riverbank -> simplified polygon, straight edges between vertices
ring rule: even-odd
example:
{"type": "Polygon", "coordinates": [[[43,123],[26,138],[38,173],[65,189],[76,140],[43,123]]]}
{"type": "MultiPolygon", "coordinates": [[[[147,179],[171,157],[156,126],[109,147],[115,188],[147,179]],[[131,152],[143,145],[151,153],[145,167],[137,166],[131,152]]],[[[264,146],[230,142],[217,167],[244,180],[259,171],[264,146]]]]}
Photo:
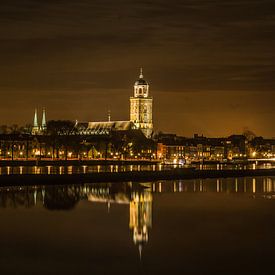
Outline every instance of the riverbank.
{"type": "Polygon", "coordinates": [[[0,186],[11,186],[20,185],[20,186],[33,185],[74,184],[81,183],[110,182],[123,182],[127,181],[140,182],[163,180],[172,180],[206,178],[218,178],[241,177],[271,176],[275,176],[275,169],[239,170],[200,170],[189,168],[174,168],[176,169],[161,171],[137,171],[115,172],[105,172],[81,174],[48,174],[41,174],[35,175],[31,174],[21,175],[0,175],[0,186]]]}
{"type": "Polygon", "coordinates": [[[33,160],[0,160],[0,167],[4,167],[9,166],[13,167],[20,166],[72,166],[93,165],[151,165],[156,164],[161,162],[158,160],[139,160],[133,159],[129,160],[107,159],[83,159],[81,160],[77,159],[59,160],[61,159],[55,160],[49,159],[35,160],[31,159],[33,160]]]}

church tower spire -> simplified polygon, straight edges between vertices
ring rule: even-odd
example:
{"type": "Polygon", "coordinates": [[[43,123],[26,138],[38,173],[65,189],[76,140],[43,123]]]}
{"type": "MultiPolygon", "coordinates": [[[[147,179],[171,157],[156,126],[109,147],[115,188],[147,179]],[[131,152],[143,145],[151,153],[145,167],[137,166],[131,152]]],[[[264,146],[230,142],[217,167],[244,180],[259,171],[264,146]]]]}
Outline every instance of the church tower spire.
{"type": "Polygon", "coordinates": [[[142,80],[143,76],[143,70],[141,66],[140,70],[140,74],[139,78],[141,78],[142,80]]]}
{"type": "Polygon", "coordinates": [[[134,87],[134,96],[130,98],[130,121],[132,121],[137,129],[141,129],[144,134],[148,139],[152,134],[153,130],[152,113],[152,106],[153,98],[149,96],[149,85],[145,79],[144,80],[143,71],[141,67],[140,69],[140,74],[138,80],[135,82],[134,87]]]}
{"type": "Polygon", "coordinates": [[[35,135],[39,133],[39,127],[38,122],[37,109],[35,108],[34,118],[33,121],[32,134],[35,135]]]}
{"type": "Polygon", "coordinates": [[[35,109],[34,117],[33,126],[34,128],[38,128],[38,120],[37,113],[37,109],[35,109]]]}
{"type": "Polygon", "coordinates": [[[42,130],[46,130],[47,127],[46,122],[46,112],[45,108],[43,108],[42,119],[42,130]]]}

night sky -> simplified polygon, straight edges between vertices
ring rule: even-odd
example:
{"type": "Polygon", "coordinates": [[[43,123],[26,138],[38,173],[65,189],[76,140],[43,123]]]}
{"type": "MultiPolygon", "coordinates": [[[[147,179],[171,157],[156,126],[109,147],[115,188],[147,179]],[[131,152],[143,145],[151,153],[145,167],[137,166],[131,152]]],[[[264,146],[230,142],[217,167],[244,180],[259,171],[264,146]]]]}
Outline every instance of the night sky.
{"type": "Polygon", "coordinates": [[[223,136],[235,133],[241,133],[246,129],[267,137],[275,137],[275,0],[269,0],[153,0],[147,1],[120,0],[1,0],[0,13],[0,124],[31,124],[35,106],[40,110],[46,106],[48,119],[77,119],[81,121],[95,121],[106,120],[110,108],[113,120],[129,120],[129,98],[133,93],[133,86],[142,65],[145,79],[150,83],[150,92],[154,99],[154,121],[155,129],[187,136],[197,133],[209,136],[223,136]]]}

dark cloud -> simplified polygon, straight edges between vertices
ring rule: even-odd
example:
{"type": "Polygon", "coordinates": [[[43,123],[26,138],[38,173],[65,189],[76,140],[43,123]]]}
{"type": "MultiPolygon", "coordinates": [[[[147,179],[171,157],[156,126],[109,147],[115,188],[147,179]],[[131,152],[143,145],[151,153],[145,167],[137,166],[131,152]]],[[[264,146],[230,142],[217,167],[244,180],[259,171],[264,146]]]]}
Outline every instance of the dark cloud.
{"type": "Polygon", "coordinates": [[[227,0],[189,0],[184,1],[174,0],[135,1],[131,0],[81,0],[77,1],[67,0],[2,0],[0,8],[0,87],[2,98],[0,105],[0,117],[2,122],[14,122],[23,123],[31,120],[30,115],[35,105],[44,105],[57,117],[63,117],[83,119],[105,119],[107,106],[112,106],[112,113],[119,119],[128,119],[128,98],[132,93],[132,87],[139,67],[143,66],[155,99],[155,124],[162,129],[189,135],[194,132],[223,133],[218,127],[224,110],[233,110],[238,119],[232,124],[228,115],[222,120],[229,124],[224,133],[239,131],[244,125],[247,117],[251,117],[250,128],[261,134],[275,136],[275,131],[270,122],[275,120],[275,112],[269,109],[269,103],[275,101],[275,82],[274,78],[275,64],[274,41],[275,25],[275,2],[271,0],[251,0],[247,1],[227,0]],[[172,97],[185,106],[185,98],[196,98],[199,108],[184,107],[184,111],[177,109],[177,117],[182,118],[175,121],[175,102],[171,100],[170,105],[164,104],[172,97]],[[205,115],[202,110],[211,116],[211,111],[207,107],[213,105],[213,100],[221,106],[214,122],[210,118],[209,122],[185,121],[205,115]],[[261,101],[261,110],[268,109],[270,115],[263,117],[257,110],[248,112],[261,101]],[[246,103],[239,103],[238,93],[247,95],[246,103]],[[6,106],[12,106],[21,112],[20,116],[6,106]],[[218,92],[222,98],[213,97],[213,93],[218,92]],[[191,114],[188,118],[183,116],[184,112],[191,114]],[[60,104],[66,108],[59,108],[60,104]],[[114,94],[117,100],[113,101],[114,94]]]}

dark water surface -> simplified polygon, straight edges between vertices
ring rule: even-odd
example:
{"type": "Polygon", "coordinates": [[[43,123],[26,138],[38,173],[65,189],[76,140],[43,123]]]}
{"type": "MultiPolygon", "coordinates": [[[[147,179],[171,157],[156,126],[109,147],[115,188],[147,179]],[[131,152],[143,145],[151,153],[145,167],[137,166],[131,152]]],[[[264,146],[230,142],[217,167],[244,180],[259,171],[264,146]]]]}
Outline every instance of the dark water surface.
{"type": "Polygon", "coordinates": [[[52,186],[39,186],[0,188],[0,274],[274,274],[275,242],[275,177],[258,177],[256,178],[237,178],[156,182],[148,183],[119,183],[52,186]]]}
{"type": "MultiPolygon", "coordinates": [[[[171,170],[178,167],[182,167],[184,166],[176,165],[154,164],[149,165],[145,164],[142,165],[138,164],[131,165],[73,165],[63,166],[58,165],[36,166],[0,166],[0,175],[8,175],[15,174],[19,175],[30,174],[84,174],[92,173],[111,172],[141,171],[158,171],[171,170]]],[[[254,163],[244,164],[240,163],[218,164],[196,164],[190,165],[198,170],[242,170],[269,169],[275,169],[275,161],[269,161],[271,162],[264,163],[260,162],[256,164],[254,163]]]]}

